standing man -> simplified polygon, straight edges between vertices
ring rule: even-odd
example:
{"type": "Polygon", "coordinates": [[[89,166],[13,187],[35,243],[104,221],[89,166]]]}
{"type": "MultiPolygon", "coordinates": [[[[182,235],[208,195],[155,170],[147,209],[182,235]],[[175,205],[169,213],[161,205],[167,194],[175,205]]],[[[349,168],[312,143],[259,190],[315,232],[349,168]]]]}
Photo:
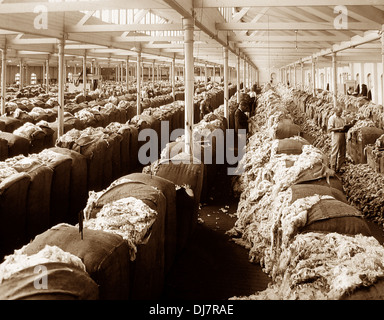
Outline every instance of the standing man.
{"type": "Polygon", "coordinates": [[[329,118],[328,123],[328,131],[331,132],[331,136],[332,140],[331,145],[330,166],[335,172],[339,172],[345,161],[346,153],[346,141],[345,134],[346,130],[345,125],[345,120],[341,117],[343,109],[339,106],[335,108],[335,113],[329,118]]]}

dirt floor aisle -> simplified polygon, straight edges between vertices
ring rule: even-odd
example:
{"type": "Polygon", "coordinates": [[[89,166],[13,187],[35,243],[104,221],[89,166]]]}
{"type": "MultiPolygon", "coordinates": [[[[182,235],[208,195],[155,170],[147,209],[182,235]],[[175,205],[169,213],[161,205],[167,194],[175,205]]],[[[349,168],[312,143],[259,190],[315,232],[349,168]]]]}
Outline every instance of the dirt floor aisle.
{"type": "Polygon", "coordinates": [[[164,293],[162,299],[167,300],[225,300],[234,296],[247,296],[265,288],[270,280],[258,264],[251,263],[248,258],[248,250],[234,243],[225,232],[233,227],[236,220],[234,214],[237,209],[237,200],[231,194],[231,176],[226,175],[226,172],[218,172],[215,187],[211,189],[205,203],[203,203],[199,214],[199,223],[191,240],[185,250],[179,256],[166,280],[164,293]]]}

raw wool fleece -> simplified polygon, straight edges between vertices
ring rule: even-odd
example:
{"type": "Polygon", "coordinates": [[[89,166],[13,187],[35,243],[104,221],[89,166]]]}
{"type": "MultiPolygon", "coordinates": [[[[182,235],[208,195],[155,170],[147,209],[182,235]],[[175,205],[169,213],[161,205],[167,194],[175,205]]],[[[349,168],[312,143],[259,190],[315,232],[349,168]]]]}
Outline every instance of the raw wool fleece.
{"type": "Polygon", "coordinates": [[[35,266],[46,263],[53,262],[60,262],[69,264],[77,267],[86,272],[86,267],[79,257],[76,256],[64,251],[56,246],[52,246],[46,245],[42,250],[37,253],[32,255],[28,255],[24,253],[27,244],[20,249],[16,250],[15,249],[13,254],[4,257],[4,261],[0,265],[0,284],[5,280],[10,278],[14,274],[26,268],[35,266]]]}
{"type": "Polygon", "coordinates": [[[0,162],[0,183],[5,179],[14,174],[15,174],[19,173],[7,163],[5,162],[0,162]]]}
{"type": "Polygon", "coordinates": [[[101,210],[96,214],[96,218],[89,219],[84,221],[83,227],[95,230],[100,230],[117,234],[123,237],[123,239],[127,241],[130,249],[130,257],[131,261],[135,261],[137,250],[137,245],[146,243],[149,237],[148,233],[152,225],[156,221],[157,212],[152,209],[141,200],[133,197],[127,197],[114,201],[103,206],[101,210]]]}
{"type": "Polygon", "coordinates": [[[373,237],[368,237],[360,235],[350,236],[334,233],[319,233],[311,232],[296,235],[290,245],[282,251],[273,281],[266,290],[259,292],[247,297],[233,297],[232,300],[287,300],[291,299],[300,300],[333,300],[340,299],[343,295],[351,292],[356,288],[362,286],[368,287],[384,275],[384,247],[373,237]]]}
{"type": "Polygon", "coordinates": [[[131,257],[131,261],[135,261],[137,250],[137,244],[145,244],[148,239],[148,232],[155,221],[157,216],[157,212],[151,208],[141,200],[133,197],[123,198],[104,205],[96,215],[96,218],[92,218],[92,212],[97,204],[99,198],[110,189],[117,185],[133,181],[127,178],[122,178],[115,181],[107,188],[99,192],[90,191],[86,207],[83,211],[85,219],[83,223],[84,227],[95,230],[101,230],[117,234],[123,237],[129,245],[131,257]]]}

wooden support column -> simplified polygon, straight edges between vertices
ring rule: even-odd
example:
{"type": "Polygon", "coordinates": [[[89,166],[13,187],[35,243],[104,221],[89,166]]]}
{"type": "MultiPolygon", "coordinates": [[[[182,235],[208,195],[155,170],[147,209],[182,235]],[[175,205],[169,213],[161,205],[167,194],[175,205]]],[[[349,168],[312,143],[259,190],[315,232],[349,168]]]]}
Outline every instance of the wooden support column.
{"type": "Polygon", "coordinates": [[[240,101],[240,92],[241,72],[240,65],[241,65],[240,60],[240,58],[241,60],[240,55],[238,55],[237,58],[237,103],[241,102],[240,101]]]}
{"type": "Polygon", "coordinates": [[[372,97],[372,101],[376,104],[378,104],[378,90],[379,86],[380,78],[378,78],[378,63],[373,63],[373,76],[372,74],[373,80],[373,85],[371,89],[372,97]]]}
{"type": "Polygon", "coordinates": [[[315,64],[315,60],[312,56],[311,65],[311,76],[312,84],[311,82],[312,88],[312,93],[314,97],[316,94],[316,77],[315,64]]]}
{"type": "Polygon", "coordinates": [[[246,87],[246,62],[244,57],[243,62],[243,69],[242,67],[243,75],[243,89],[247,88],[246,87]]]}
{"type": "Polygon", "coordinates": [[[304,63],[302,62],[300,63],[301,75],[301,90],[303,90],[303,92],[305,88],[305,84],[304,77],[305,79],[304,72],[304,63]]]}
{"type": "Polygon", "coordinates": [[[0,115],[4,115],[5,114],[6,90],[6,77],[7,61],[6,63],[7,55],[7,47],[6,42],[2,50],[2,62],[1,81],[1,110],[0,115]]]}
{"type": "Polygon", "coordinates": [[[141,62],[141,51],[138,51],[137,54],[137,74],[136,78],[137,86],[137,115],[140,115],[141,113],[141,73],[142,69],[141,62]]]}
{"type": "Polygon", "coordinates": [[[174,101],[176,100],[175,97],[175,90],[176,92],[175,83],[175,53],[174,56],[172,60],[171,71],[171,76],[172,92],[173,99],[174,101]]]}
{"type": "Polygon", "coordinates": [[[337,105],[337,67],[336,54],[334,51],[332,54],[332,72],[333,82],[332,80],[333,102],[335,108],[337,105]]]}
{"type": "Polygon", "coordinates": [[[83,58],[83,95],[86,96],[87,94],[86,83],[87,85],[87,77],[86,64],[87,54],[85,50],[83,58]]]}
{"type": "Polygon", "coordinates": [[[293,82],[293,86],[296,90],[297,85],[297,81],[296,68],[296,64],[294,64],[293,67],[293,76],[294,80],[293,82]]]}
{"type": "Polygon", "coordinates": [[[23,89],[24,81],[24,72],[23,65],[23,61],[22,57],[19,61],[19,76],[20,74],[19,81],[19,90],[22,90],[23,89]]]}
{"type": "Polygon", "coordinates": [[[223,49],[224,53],[224,117],[226,118],[227,124],[227,128],[229,128],[229,98],[228,79],[228,48],[226,45],[223,49]]]}
{"type": "Polygon", "coordinates": [[[207,63],[205,62],[204,72],[205,80],[205,84],[206,88],[208,84],[208,76],[207,71],[208,73],[207,68],[207,63]]]}
{"type": "Polygon", "coordinates": [[[64,133],[64,89],[65,85],[64,76],[64,53],[65,41],[64,39],[60,39],[58,46],[59,57],[58,68],[58,123],[58,138],[60,138],[64,133]]]}
{"type": "Polygon", "coordinates": [[[185,152],[188,154],[193,155],[193,138],[192,134],[194,119],[193,120],[194,102],[193,98],[194,96],[194,59],[193,55],[194,29],[194,20],[192,19],[183,18],[184,42],[185,69],[184,77],[185,91],[185,152]]]}
{"type": "Polygon", "coordinates": [[[49,90],[50,74],[49,66],[49,55],[46,61],[46,91],[48,94],[49,90]]]}
{"type": "Polygon", "coordinates": [[[125,71],[126,77],[126,89],[128,93],[129,85],[129,57],[127,56],[125,63],[126,67],[125,65],[126,73],[125,71]]]}
{"type": "Polygon", "coordinates": [[[382,48],[381,52],[382,58],[381,76],[383,77],[382,79],[383,79],[381,83],[381,93],[382,99],[381,104],[384,105],[384,35],[384,31],[381,36],[381,44],[382,48]]]}
{"type": "Polygon", "coordinates": [[[153,62],[152,65],[152,82],[154,86],[155,80],[155,62],[153,62]]]}

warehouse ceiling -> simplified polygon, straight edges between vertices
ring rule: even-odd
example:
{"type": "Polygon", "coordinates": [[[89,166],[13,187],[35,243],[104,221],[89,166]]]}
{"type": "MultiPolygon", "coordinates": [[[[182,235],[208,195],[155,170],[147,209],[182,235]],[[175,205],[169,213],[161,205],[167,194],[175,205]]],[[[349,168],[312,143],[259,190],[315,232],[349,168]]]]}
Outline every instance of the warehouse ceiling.
{"type": "Polygon", "coordinates": [[[229,47],[229,65],[236,68],[238,55],[255,68],[280,68],[314,60],[319,64],[329,64],[333,52],[337,53],[338,61],[344,62],[364,61],[381,62],[381,37],[384,21],[384,0],[339,0],[336,5],[330,0],[153,0],[132,1],[128,0],[51,1],[2,0],[0,4],[0,48],[7,48],[7,62],[16,64],[21,60],[30,65],[40,65],[48,58],[54,62],[57,58],[59,40],[65,38],[65,53],[67,64],[80,63],[84,55],[91,59],[95,59],[102,65],[113,65],[119,62],[136,61],[137,52],[141,52],[144,63],[163,63],[169,65],[174,57],[177,64],[182,65],[184,60],[183,18],[193,18],[195,26],[194,39],[194,49],[195,65],[223,65],[223,46],[229,47]]]}

